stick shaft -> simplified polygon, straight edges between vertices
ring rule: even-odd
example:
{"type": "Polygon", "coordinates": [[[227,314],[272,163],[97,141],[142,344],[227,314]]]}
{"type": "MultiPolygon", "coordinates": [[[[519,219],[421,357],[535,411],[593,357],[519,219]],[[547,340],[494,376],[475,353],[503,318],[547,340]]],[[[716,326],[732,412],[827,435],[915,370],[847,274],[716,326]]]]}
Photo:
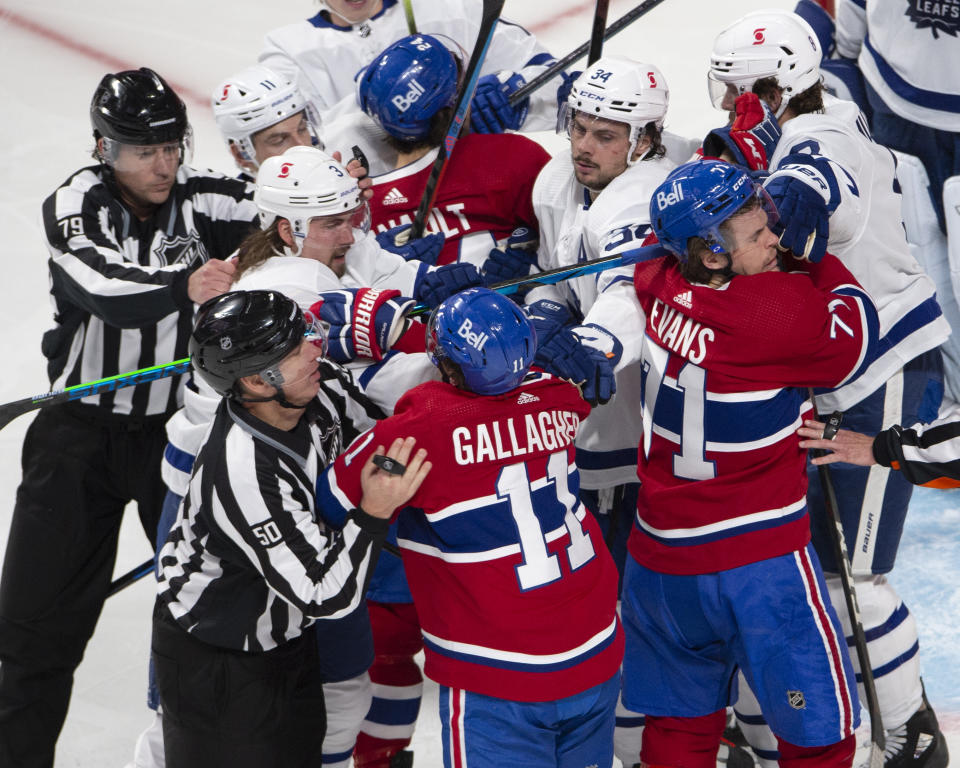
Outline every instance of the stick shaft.
{"type": "MultiPolygon", "coordinates": [[[[571,64],[581,58],[588,53],[590,46],[590,41],[584,43],[566,56],[558,61],[538,76],[521,87],[509,97],[510,104],[514,107],[571,64]]],[[[625,14],[607,27],[602,40],[606,41],[657,6],[665,0],[646,0],[639,5],[625,14]]]]}
{"type": "Polygon", "coordinates": [[[609,0],[597,0],[594,16],[588,58],[588,67],[601,58],[609,4],[609,0]]]}
{"type": "Polygon", "coordinates": [[[433,165],[410,230],[410,239],[422,237],[427,216],[431,210],[449,158],[464,126],[467,113],[475,91],[482,64],[484,60],[505,0],[483,0],[483,14],[476,44],[470,58],[469,64],[455,102],[454,112],[445,134],[445,138],[433,165]]]}

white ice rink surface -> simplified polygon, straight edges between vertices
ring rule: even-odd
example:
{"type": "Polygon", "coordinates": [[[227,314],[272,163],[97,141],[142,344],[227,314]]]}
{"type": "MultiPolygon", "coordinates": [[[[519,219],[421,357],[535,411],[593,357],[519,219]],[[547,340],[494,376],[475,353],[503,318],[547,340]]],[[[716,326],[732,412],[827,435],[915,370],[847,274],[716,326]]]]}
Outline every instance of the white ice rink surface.
{"type": "MultiPolygon", "coordinates": [[[[48,385],[39,346],[42,333],[50,325],[46,257],[38,223],[40,202],[74,170],[88,163],[92,142],[86,109],[96,84],[105,72],[147,65],[162,73],[186,99],[196,137],[195,166],[235,171],[214,125],[207,99],[216,82],[255,61],[265,31],[316,13],[312,0],[274,0],[266,4],[243,0],[168,0],[148,3],[143,0],[0,0],[0,248],[4,273],[0,279],[0,349],[4,370],[0,380],[0,403],[43,392],[48,385]]],[[[120,768],[130,759],[136,734],[150,721],[144,698],[153,584],[146,578],[109,600],[76,678],[72,704],[59,745],[56,768],[120,768]]],[[[949,734],[954,753],[960,755],[960,655],[954,635],[960,623],[960,591],[957,587],[960,495],[922,490],[916,494],[893,581],[918,618],[927,692],[949,734]]],[[[706,98],[705,73],[711,42],[718,29],[745,12],[763,7],[792,7],[790,0],[668,0],[606,45],[605,49],[657,63],[671,86],[671,104],[666,128],[686,136],[702,136],[718,119],[706,98]]],[[[593,0],[506,0],[506,15],[530,28],[559,57],[589,36],[593,0]]],[[[30,417],[24,416],[0,432],[0,552],[4,552],[15,491],[20,478],[20,445],[30,417]]],[[[414,743],[419,768],[441,766],[435,686],[429,686],[414,743]]],[[[121,536],[116,572],[120,574],[149,557],[150,550],[134,514],[128,514],[121,536]]],[[[633,0],[612,0],[608,19],[613,21],[635,5],[633,0]]],[[[565,146],[554,137],[546,138],[551,149],[565,146]]]]}

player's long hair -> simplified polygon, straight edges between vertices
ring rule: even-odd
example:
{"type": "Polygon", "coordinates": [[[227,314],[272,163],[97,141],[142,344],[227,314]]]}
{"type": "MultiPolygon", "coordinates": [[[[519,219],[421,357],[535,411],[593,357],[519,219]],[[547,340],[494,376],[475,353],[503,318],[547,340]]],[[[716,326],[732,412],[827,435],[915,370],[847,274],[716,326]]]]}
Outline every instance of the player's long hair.
{"type": "MultiPolygon", "coordinates": [[[[824,108],[823,99],[824,88],[822,82],[818,81],[804,91],[791,98],[787,103],[787,108],[793,111],[797,115],[823,112],[824,108]]],[[[758,79],[753,85],[752,90],[761,99],[768,102],[781,90],[775,76],[758,79]]]]}
{"type": "Polygon", "coordinates": [[[279,235],[278,226],[279,218],[276,218],[267,229],[255,231],[244,240],[239,247],[237,255],[237,268],[235,274],[234,281],[238,280],[246,271],[260,265],[273,256],[283,255],[285,244],[279,235]]]}

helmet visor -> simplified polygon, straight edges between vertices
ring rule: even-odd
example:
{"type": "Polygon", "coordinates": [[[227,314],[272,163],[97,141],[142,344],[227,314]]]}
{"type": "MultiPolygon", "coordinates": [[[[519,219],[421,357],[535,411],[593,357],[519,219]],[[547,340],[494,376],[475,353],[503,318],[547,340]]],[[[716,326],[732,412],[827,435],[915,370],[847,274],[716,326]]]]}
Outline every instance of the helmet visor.
{"type": "Polygon", "coordinates": [[[189,125],[182,140],[178,142],[168,142],[148,145],[130,144],[106,137],[100,138],[101,146],[100,156],[104,163],[123,173],[134,173],[161,166],[171,166],[174,170],[184,163],[188,164],[192,158],[192,131],[189,125]]]}
{"type": "MultiPolygon", "coordinates": [[[[726,221],[757,205],[763,210],[767,218],[767,227],[774,232],[776,225],[779,221],[779,215],[775,205],[767,191],[758,183],[754,182],[754,189],[752,194],[726,221]]],[[[704,239],[711,251],[715,253],[733,253],[740,245],[735,240],[724,233],[723,222],[705,234],[704,239]]]]}
{"type": "Polygon", "coordinates": [[[328,325],[308,313],[304,313],[304,319],[306,324],[302,341],[280,360],[259,372],[262,379],[276,389],[297,386],[317,372],[317,366],[310,364],[311,357],[304,358],[302,354],[302,344],[311,344],[316,348],[312,360],[318,364],[323,358],[327,349],[328,339],[328,325]]]}
{"type": "Polygon", "coordinates": [[[439,367],[439,360],[447,356],[444,351],[437,338],[436,327],[437,325],[438,311],[434,310],[430,315],[426,325],[425,338],[425,344],[426,352],[435,366],[439,367]]]}
{"type": "Polygon", "coordinates": [[[712,70],[707,73],[708,89],[711,102],[715,108],[729,112],[735,112],[735,101],[737,97],[751,90],[753,81],[720,80],[712,70]]]}

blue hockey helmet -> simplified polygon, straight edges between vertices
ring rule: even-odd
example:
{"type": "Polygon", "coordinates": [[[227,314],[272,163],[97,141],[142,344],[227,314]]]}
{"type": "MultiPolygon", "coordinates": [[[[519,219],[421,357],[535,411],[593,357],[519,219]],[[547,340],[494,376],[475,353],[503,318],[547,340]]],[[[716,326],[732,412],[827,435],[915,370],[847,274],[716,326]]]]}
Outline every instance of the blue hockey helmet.
{"type": "Polygon", "coordinates": [[[653,193],[650,204],[650,218],[653,229],[661,244],[682,262],[687,262],[687,243],[692,236],[702,238],[714,253],[729,252],[731,248],[720,231],[720,226],[753,198],[758,198],[769,216],[775,217],[775,209],[761,186],[755,182],[747,172],[733,165],[719,161],[705,160],[685,163],[673,170],[653,193]]]}
{"type": "Polygon", "coordinates": [[[486,288],[474,287],[456,294],[443,301],[432,313],[427,327],[427,348],[435,365],[443,358],[457,364],[462,372],[466,386],[470,391],[483,395],[501,394],[519,386],[533,361],[536,348],[536,335],[533,325],[522,310],[508,298],[486,288]]]}
{"type": "Polygon", "coordinates": [[[397,139],[413,142],[425,139],[429,135],[431,118],[442,108],[453,105],[458,83],[458,66],[453,54],[438,38],[428,35],[420,34],[403,38],[387,47],[360,73],[357,84],[357,97],[360,108],[381,125],[389,133],[397,139]]]}

